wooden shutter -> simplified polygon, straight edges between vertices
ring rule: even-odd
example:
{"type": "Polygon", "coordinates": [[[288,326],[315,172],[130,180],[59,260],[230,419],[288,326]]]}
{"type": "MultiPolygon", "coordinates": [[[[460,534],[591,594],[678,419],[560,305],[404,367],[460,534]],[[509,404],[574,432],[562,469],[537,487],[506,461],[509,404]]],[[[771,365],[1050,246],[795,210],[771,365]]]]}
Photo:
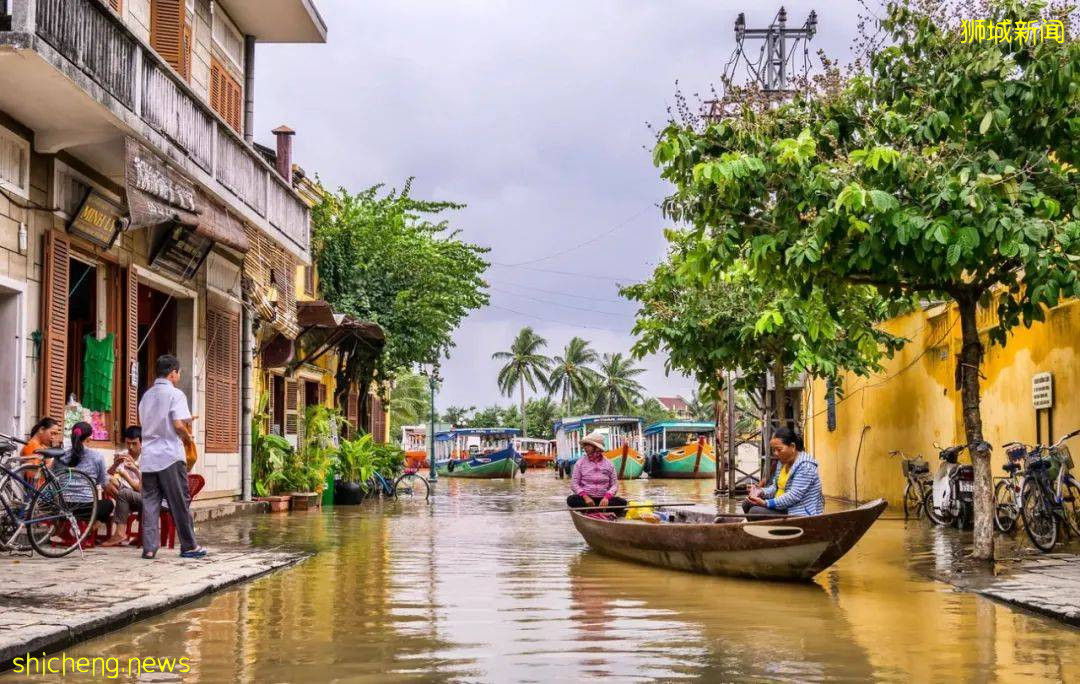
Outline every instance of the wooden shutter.
{"type": "Polygon", "coordinates": [[[123,303],[124,317],[124,345],[122,381],[124,400],[124,427],[139,425],[138,405],[139,395],[138,383],[131,383],[132,372],[138,362],[138,280],[134,268],[125,268],[124,279],[125,298],[123,303]]]}
{"type": "Polygon", "coordinates": [[[267,373],[265,386],[268,392],[267,413],[267,431],[271,433],[274,425],[275,425],[276,407],[275,401],[277,377],[270,373],[267,373]]]}
{"type": "Polygon", "coordinates": [[[211,58],[211,73],[210,102],[211,106],[237,134],[241,132],[243,119],[243,90],[239,82],[235,79],[224,65],[215,58],[211,58]]]}
{"type": "Polygon", "coordinates": [[[207,344],[206,379],[206,451],[213,453],[236,453],[239,449],[239,385],[240,365],[239,342],[239,313],[229,310],[208,306],[206,312],[207,344]]]}
{"type": "Polygon", "coordinates": [[[190,33],[185,31],[186,23],[186,0],[151,0],[151,46],[173,69],[186,78],[186,66],[185,45],[190,46],[190,33]]]}
{"type": "Polygon", "coordinates": [[[116,13],[121,13],[122,8],[122,4],[121,0],[108,0],[108,4],[116,13]]]}
{"type": "Polygon", "coordinates": [[[54,230],[47,232],[45,258],[45,267],[42,310],[43,314],[44,344],[42,362],[42,390],[39,414],[63,421],[66,401],[66,378],[68,343],[70,259],[71,250],[70,243],[63,234],[54,230]]]}
{"type": "Polygon", "coordinates": [[[318,400],[319,404],[324,406],[326,405],[327,397],[326,385],[320,382],[318,386],[318,400]]]}
{"type": "Polygon", "coordinates": [[[359,421],[359,393],[355,390],[350,390],[347,398],[346,411],[346,419],[350,426],[350,432],[355,435],[360,429],[359,421]]]}
{"type": "Polygon", "coordinates": [[[369,396],[370,416],[370,426],[373,439],[376,443],[386,443],[386,412],[381,400],[374,396],[369,396]]]}
{"type": "MultiPolygon", "coordinates": [[[[284,419],[285,420],[284,431],[286,437],[298,435],[298,387],[299,383],[295,380],[289,379],[284,379],[284,398],[285,402],[284,419]]],[[[282,381],[279,377],[279,382],[282,381]]]]}

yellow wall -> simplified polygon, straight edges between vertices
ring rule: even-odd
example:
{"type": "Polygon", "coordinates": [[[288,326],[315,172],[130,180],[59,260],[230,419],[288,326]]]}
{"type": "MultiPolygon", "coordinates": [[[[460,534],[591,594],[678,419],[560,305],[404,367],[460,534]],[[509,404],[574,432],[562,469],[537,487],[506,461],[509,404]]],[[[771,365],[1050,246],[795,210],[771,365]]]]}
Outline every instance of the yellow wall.
{"type": "MultiPolygon", "coordinates": [[[[879,374],[868,378],[847,377],[844,381],[845,394],[836,405],[836,431],[828,431],[824,383],[816,380],[810,394],[806,446],[818,459],[826,496],[855,499],[856,456],[859,500],[881,497],[899,505],[905,484],[898,459],[888,455],[897,448],[909,455],[921,454],[936,469],[937,453],[932,444],[949,445],[965,441],[960,396],[953,381],[960,344],[959,324],[955,306],[939,305],[926,310],[918,310],[888,321],[883,327],[910,340],[879,374]]],[[[1054,373],[1054,438],[1080,426],[1080,399],[1074,390],[1080,381],[1074,342],[1080,329],[1080,302],[1073,301],[1051,310],[1045,323],[1015,330],[1005,347],[987,348],[982,369],[982,413],[984,438],[993,445],[992,468],[996,477],[1005,459],[1000,444],[1016,440],[1031,444],[1036,438],[1035,412],[1031,404],[1031,376],[1046,371],[1054,373]]],[[[994,323],[990,315],[980,311],[980,328],[984,330],[994,323]]],[[[1046,419],[1044,411],[1042,438],[1046,440],[1046,419]]]]}

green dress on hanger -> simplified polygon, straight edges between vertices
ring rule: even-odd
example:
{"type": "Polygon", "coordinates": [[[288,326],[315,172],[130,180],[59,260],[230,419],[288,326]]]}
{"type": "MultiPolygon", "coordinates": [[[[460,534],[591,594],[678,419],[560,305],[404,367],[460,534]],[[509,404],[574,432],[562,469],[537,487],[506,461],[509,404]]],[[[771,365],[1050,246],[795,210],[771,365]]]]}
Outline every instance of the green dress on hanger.
{"type": "Polygon", "coordinates": [[[112,407],[113,372],[115,363],[114,335],[109,332],[104,338],[99,340],[90,335],[85,336],[85,352],[83,362],[83,406],[91,411],[102,412],[110,412],[112,407]]]}

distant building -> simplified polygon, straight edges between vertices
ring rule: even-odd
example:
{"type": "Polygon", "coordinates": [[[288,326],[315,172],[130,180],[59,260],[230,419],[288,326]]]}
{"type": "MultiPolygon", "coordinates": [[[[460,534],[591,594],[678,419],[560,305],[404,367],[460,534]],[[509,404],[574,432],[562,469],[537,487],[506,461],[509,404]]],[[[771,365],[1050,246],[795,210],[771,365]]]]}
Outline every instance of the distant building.
{"type": "Polygon", "coordinates": [[[680,396],[672,397],[657,397],[657,401],[667,410],[677,419],[683,420],[691,418],[689,407],[686,401],[680,396]]]}

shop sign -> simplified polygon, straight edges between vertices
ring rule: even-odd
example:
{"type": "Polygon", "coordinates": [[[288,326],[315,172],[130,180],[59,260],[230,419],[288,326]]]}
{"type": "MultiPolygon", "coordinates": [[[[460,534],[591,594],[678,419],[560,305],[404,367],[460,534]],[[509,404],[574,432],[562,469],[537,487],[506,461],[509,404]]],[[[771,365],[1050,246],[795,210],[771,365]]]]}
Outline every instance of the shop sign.
{"type": "Polygon", "coordinates": [[[75,215],[68,224],[67,229],[69,233],[85,239],[105,249],[111,248],[124,224],[122,207],[106,198],[95,190],[90,189],[75,215]]]}
{"type": "Polygon", "coordinates": [[[209,254],[214,244],[212,239],[180,223],[174,223],[169,225],[151,255],[150,267],[172,276],[182,281],[192,280],[209,254]]]}
{"type": "Polygon", "coordinates": [[[1051,373],[1047,372],[1043,373],[1032,375],[1032,398],[1033,408],[1038,409],[1049,409],[1053,407],[1053,382],[1051,373]]]}
{"type": "Polygon", "coordinates": [[[129,228],[134,229],[174,222],[194,225],[198,223],[200,211],[195,186],[187,179],[169,167],[159,158],[146,148],[131,138],[126,141],[126,181],[129,209],[131,214],[129,228]]]}

